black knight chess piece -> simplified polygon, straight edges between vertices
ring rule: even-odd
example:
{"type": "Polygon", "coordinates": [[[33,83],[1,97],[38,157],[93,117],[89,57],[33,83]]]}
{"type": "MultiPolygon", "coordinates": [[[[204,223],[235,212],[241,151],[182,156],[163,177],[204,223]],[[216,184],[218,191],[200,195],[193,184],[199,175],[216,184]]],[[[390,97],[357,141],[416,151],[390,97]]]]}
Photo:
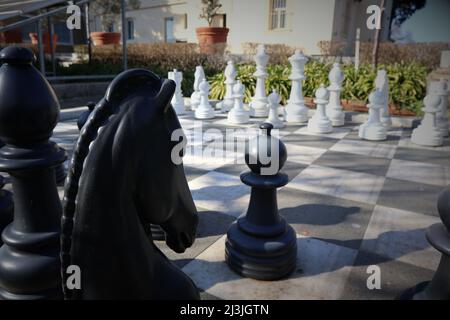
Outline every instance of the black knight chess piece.
{"type": "MultiPolygon", "coordinates": [[[[150,224],[145,226],[146,233],[152,236],[152,239],[161,241],[165,240],[165,232],[160,226],[152,224],[150,224]]],[[[87,103],[88,110],[84,111],[79,117],[77,120],[77,126],[79,130],[81,130],[87,121],[90,115],[94,109],[95,107],[95,103],[91,102],[87,103]]]]}
{"type": "Polygon", "coordinates": [[[62,272],[65,297],[69,299],[199,299],[199,293],[192,280],[167,259],[156,247],[146,231],[148,224],[159,224],[166,231],[166,244],[176,252],[182,252],[194,242],[198,217],[182,165],[175,164],[171,158],[171,150],[179,141],[171,141],[172,132],[182,129],[170,102],[175,90],[175,83],[170,80],[165,80],[146,70],[135,69],[124,72],[116,77],[109,86],[105,96],[95,107],[82,129],[76,145],[66,183],[63,209],[61,247],[62,272]],[[69,265],[77,265],[82,270],[81,289],[72,291],[66,286],[68,277],[65,270],[69,265]]]}
{"type": "Polygon", "coordinates": [[[62,298],[59,252],[60,222],[62,211],[61,203],[57,191],[54,168],[63,163],[67,157],[65,151],[55,143],[49,140],[57,123],[59,114],[59,103],[50,85],[31,63],[36,59],[30,50],[17,47],[7,47],[0,52],[0,60],[3,64],[0,68],[0,139],[7,144],[0,149],[0,171],[9,173],[14,192],[14,221],[5,228],[2,235],[4,243],[0,250],[0,299],[53,299],[62,298]]]}
{"type": "Polygon", "coordinates": [[[438,210],[442,223],[435,224],[428,228],[426,235],[427,239],[431,246],[432,246],[441,253],[441,259],[437,269],[431,281],[421,283],[403,293],[398,299],[405,300],[413,299],[416,300],[450,300],[450,186],[449,186],[440,193],[438,200],[438,210]]]}
{"type": "Polygon", "coordinates": [[[246,215],[240,218],[232,224],[227,233],[225,255],[226,261],[230,268],[240,275],[261,280],[276,280],[286,277],[295,270],[297,253],[296,236],[295,232],[278,213],[277,198],[277,188],[284,186],[288,183],[288,175],[279,172],[287,158],[287,152],[283,143],[271,135],[272,125],[265,122],[260,128],[263,133],[246,144],[245,160],[250,169],[240,175],[242,182],[252,187],[250,201],[246,215]]]}

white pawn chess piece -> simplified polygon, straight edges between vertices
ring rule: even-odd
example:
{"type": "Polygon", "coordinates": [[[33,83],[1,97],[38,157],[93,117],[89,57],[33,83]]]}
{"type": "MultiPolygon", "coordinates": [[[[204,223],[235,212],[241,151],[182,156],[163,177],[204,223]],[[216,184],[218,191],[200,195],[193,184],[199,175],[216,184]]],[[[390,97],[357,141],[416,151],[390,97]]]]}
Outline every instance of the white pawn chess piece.
{"type": "Polygon", "coordinates": [[[289,61],[292,67],[292,71],[289,78],[292,82],[290,97],[287,105],[285,110],[286,114],[285,118],[287,122],[298,122],[303,123],[308,121],[308,113],[309,109],[306,107],[303,95],[302,83],[305,79],[304,72],[304,67],[308,59],[299,51],[301,50],[296,50],[294,55],[289,58],[289,61]]]}
{"type": "Polygon", "coordinates": [[[195,110],[198,106],[200,103],[200,92],[199,87],[203,80],[206,79],[204,71],[202,66],[197,66],[194,75],[195,79],[194,80],[194,86],[193,84],[194,91],[191,96],[190,104],[191,110],[195,110]]]}
{"type": "Polygon", "coordinates": [[[387,73],[384,69],[382,69],[377,72],[377,76],[375,80],[375,88],[383,93],[383,107],[380,111],[380,120],[383,125],[389,130],[392,125],[392,123],[389,111],[389,82],[388,78],[387,73]]]}
{"type": "Polygon", "coordinates": [[[280,120],[278,115],[279,111],[281,98],[278,93],[274,90],[269,96],[268,98],[269,108],[269,114],[267,119],[266,122],[271,123],[275,129],[280,129],[284,127],[284,123],[280,120]]]}
{"type": "Polygon", "coordinates": [[[309,132],[314,133],[331,133],[333,130],[332,124],[326,115],[326,106],[328,102],[329,95],[328,91],[322,83],[320,88],[316,90],[315,97],[317,98],[313,101],[316,103],[316,111],[313,116],[309,119],[307,128],[309,132]]]}
{"type": "Polygon", "coordinates": [[[254,117],[268,117],[268,102],[265,90],[265,81],[268,75],[266,68],[269,58],[270,57],[266,54],[264,45],[259,45],[257,48],[257,53],[254,58],[254,60],[256,63],[256,72],[252,75],[257,79],[256,84],[255,93],[249,105],[251,114],[254,117]]]}
{"type": "Polygon", "coordinates": [[[226,79],[224,83],[226,86],[226,92],[224,98],[225,99],[217,104],[217,108],[224,112],[228,112],[229,111],[233,108],[234,104],[234,97],[233,88],[236,83],[236,79],[237,73],[234,64],[232,60],[228,61],[228,62],[224,72],[226,79]]]}
{"type": "Polygon", "coordinates": [[[443,78],[439,81],[430,83],[430,91],[439,96],[441,100],[436,117],[436,122],[438,129],[441,133],[443,137],[449,137],[449,130],[448,107],[448,92],[447,90],[448,84],[443,78]]]}
{"type": "Polygon", "coordinates": [[[385,125],[381,122],[380,117],[380,110],[384,108],[384,96],[383,92],[379,90],[374,90],[369,96],[369,103],[367,106],[369,109],[369,117],[367,121],[359,127],[359,137],[364,140],[377,141],[386,140],[387,136],[387,129],[385,125]]]}
{"type": "Polygon", "coordinates": [[[420,125],[415,129],[413,131],[411,138],[412,142],[418,145],[435,147],[443,145],[443,139],[442,135],[437,126],[436,121],[436,115],[439,110],[440,99],[442,98],[435,94],[431,93],[425,97],[424,102],[425,107],[422,109],[425,113],[424,117],[420,125]]]}
{"type": "Polygon", "coordinates": [[[176,87],[174,95],[171,101],[172,106],[174,109],[177,115],[181,115],[185,113],[185,109],[184,100],[181,88],[181,84],[183,77],[183,76],[182,72],[177,71],[179,70],[174,69],[174,70],[168,73],[168,78],[172,80],[176,83],[176,87]]]}
{"type": "Polygon", "coordinates": [[[343,126],[345,123],[345,113],[343,112],[340,97],[340,93],[342,89],[342,83],[344,79],[344,75],[340,68],[339,63],[334,63],[332,68],[328,76],[329,82],[330,80],[330,85],[327,89],[329,90],[330,94],[329,102],[326,108],[326,113],[331,122],[333,126],[343,126]]]}
{"type": "Polygon", "coordinates": [[[215,117],[215,113],[212,107],[209,102],[209,94],[210,86],[206,79],[203,79],[203,80],[199,86],[200,96],[200,102],[198,106],[195,111],[195,118],[200,119],[211,119],[215,117]]]}
{"type": "Polygon", "coordinates": [[[232,108],[228,114],[228,122],[234,124],[244,124],[249,122],[249,111],[245,110],[243,101],[244,97],[245,86],[238,80],[233,87],[233,94],[234,104],[232,108]]]}

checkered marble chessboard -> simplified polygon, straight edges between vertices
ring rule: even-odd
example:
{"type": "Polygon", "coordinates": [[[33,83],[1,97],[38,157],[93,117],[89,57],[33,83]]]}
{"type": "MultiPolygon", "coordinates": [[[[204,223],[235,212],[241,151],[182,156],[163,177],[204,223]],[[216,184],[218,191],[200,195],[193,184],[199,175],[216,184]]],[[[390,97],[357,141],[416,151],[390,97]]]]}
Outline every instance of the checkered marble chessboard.
{"type": "MultiPolygon", "coordinates": [[[[279,212],[296,231],[298,244],[297,270],[288,278],[274,283],[243,278],[230,271],[224,261],[224,242],[229,225],[248,208],[250,188],[240,181],[239,174],[247,168],[243,161],[243,148],[232,150],[215,139],[226,134],[227,129],[242,129],[242,132],[233,132],[234,136],[245,136],[246,129],[257,129],[261,120],[254,120],[250,124],[239,126],[228,126],[225,115],[219,113],[215,119],[203,121],[195,120],[192,113],[180,116],[180,121],[192,146],[204,151],[200,159],[193,151],[184,158],[185,171],[200,218],[196,243],[183,254],[175,254],[162,242],[156,243],[167,256],[195,281],[205,299],[392,299],[404,290],[423,281],[430,280],[441,256],[425,240],[425,229],[439,220],[436,205],[439,192],[450,183],[450,139],[446,139],[443,147],[433,148],[421,147],[410,143],[411,129],[395,128],[389,132],[387,141],[377,142],[361,141],[357,135],[358,123],[352,122],[352,114],[347,114],[347,125],[335,129],[332,134],[309,134],[304,125],[288,125],[278,133],[288,149],[288,160],[283,169],[289,176],[289,183],[278,191],[279,212]],[[381,269],[381,289],[369,290],[366,284],[368,276],[367,267],[375,264],[381,269]],[[197,135],[203,135],[204,141],[192,139],[197,135]]],[[[70,151],[78,134],[75,118],[79,112],[65,111],[52,139],[70,151]]]]}

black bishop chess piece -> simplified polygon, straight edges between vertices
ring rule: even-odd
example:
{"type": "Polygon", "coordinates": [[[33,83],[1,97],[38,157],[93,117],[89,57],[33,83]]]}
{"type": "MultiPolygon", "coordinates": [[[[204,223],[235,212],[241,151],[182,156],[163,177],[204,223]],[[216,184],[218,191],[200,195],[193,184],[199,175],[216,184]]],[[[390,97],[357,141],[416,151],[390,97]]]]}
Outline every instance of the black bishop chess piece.
{"type": "Polygon", "coordinates": [[[0,92],[0,139],[7,144],[0,149],[0,171],[9,173],[14,192],[14,221],[5,228],[2,235],[4,243],[0,248],[0,299],[56,299],[62,297],[59,253],[60,221],[62,209],[56,186],[55,168],[66,160],[66,152],[55,143],[49,140],[57,123],[60,109],[58,101],[50,85],[42,75],[31,63],[36,59],[29,49],[17,47],[7,47],[0,52],[0,92]]]}
{"type": "MultiPolygon", "coordinates": [[[[3,189],[5,185],[5,178],[0,174],[0,247],[3,243],[1,239],[1,235],[6,226],[12,222],[13,218],[13,207],[12,192],[3,189]]],[[[4,143],[0,141],[0,148],[4,146],[4,143]]]]}
{"type": "Polygon", "coordinates": [[[450,300],[450,185],[440,193],[438,200],[438,210],[442,223],[435,224],[428,228],[426,233],[426,237],[431,246],[432,246],[441,253],[441,259],[437,269],[431,281],[429,282],[423,282],[403,293],[399,298],[402,300],[450,300]]]}
{"type": "Polygon", "coordinates": [[[297,252],[296,233],[290,225],[279,215],[277,203],[277,189],[288,184],[288,176],[280,171],[287,158],[287,151],[283,142],[271,135],[272,125],[264,122],[260,127],[262,134],[249,141],[246,145],[245,161],[250,170],[242,173],[240,177],[242,182],[252,187],[249,206],[245,215],[232,224],[227,233],[225,256],[226,261],[230,268],[241,276],[262,280],[276,280],[286,277],[296,269],[297,252]]]}

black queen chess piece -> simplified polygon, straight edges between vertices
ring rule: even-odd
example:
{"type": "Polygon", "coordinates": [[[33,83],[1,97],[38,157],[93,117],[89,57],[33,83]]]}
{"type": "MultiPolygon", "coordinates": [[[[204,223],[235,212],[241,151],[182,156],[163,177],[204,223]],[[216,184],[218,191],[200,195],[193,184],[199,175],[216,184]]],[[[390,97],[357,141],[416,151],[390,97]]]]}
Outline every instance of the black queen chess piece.
{"type": "Polygon", "coordinates": [[[17,47],[7,47],[0,52],[0,92],[0,138],[6,145],[0,149],[0,171],[9,173],[14,192],[14,221],[4,229],[2,236],[4,243],[0,250],[0,299],[53,299],[62,297],[59,255],[60,219],[62,211],[56,185],[55,168],[66,160],[66,152],[55,143],[49,140],[57,123],[59,114],[59,103],[50,85],[32,64],[36,59],[29,49],[17,47]]]}
{"type": "Polygon", "coordinates": [[[448,186],[439,195],[437,204],[438,210],[442,223],[435,224],[428,228],[426,233],[426,237],[431,246],[432,246],[441,253],[441,258],[437,269],[431,281],[427,282],[423,282],[405,292],[398,298],[402,300],[408,300],[412,299],[417,300],[450,300],[450,216],[450,186],[448,186]]]}
{"type": "Polygon", "coordinates": [[[277,189],[288,184],[288,176],[280,171],[287,158],[287,151],[282,141],[271,135],[272,125],[264,122],[260,127],[262,133],[246,144],[245,161],[250,170],[242,173],[240,177],[242,182],[252,187],[249,206],[245,216],[240,217],[237,221],[232,224],[227,233],[227,238],[225,246],[225,260],[229,267],[240,275],[260,280],[276,280],[286,277],[296,269],[297,249],[296,234],[292,227],[279,215],[277,203],[277,189]]]}

